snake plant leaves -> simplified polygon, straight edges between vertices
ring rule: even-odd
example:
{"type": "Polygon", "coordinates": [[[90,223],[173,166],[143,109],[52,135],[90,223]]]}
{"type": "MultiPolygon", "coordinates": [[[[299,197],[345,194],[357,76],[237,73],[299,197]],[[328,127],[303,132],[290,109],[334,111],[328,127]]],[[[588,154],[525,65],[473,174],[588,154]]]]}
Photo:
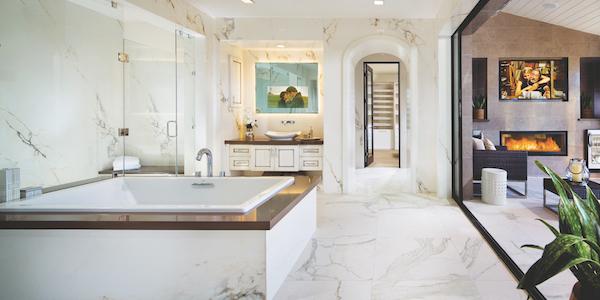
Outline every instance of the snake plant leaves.
{"type": "Polygon", "coordinates": [[[538,167],[551,178],[560,198],[559,207],[559,229],[561,233],[568,233],[580,236],[582,231],[580,222],[575,205],[570,199],[573,192],[569,185],[559,176],[552,170],[536,160],[535,162],[538,167]]]}
{"type": "MultiPolygon", "coordinates": [[[[597,228],[598,224],[597,220],[592,217],[589,207],[578,195],[574,193],[573,196],[573,201],[577,210],[582,229],[582,237],[586,239],[595,243],[597,242],[597,228]]],[[[590,254],[592,259],[598,259],[598,255],[593,251],[588,254],[590,254]]]]}
{"type": "Polygon", "coordinates": [[[554,235],[554,236],[558,236],[560,233],[556,228],[545,221],[546,220],[540,219],[535,219],[543,223],[554,235]]]}
{"type": "Polygon", "coordinates": [[[544,250],[544,248],[540,246],[531,244],[525,244],[520,247],[521,248],[530,248],[538,250],[544,250]]]}
{"type": "Polygon", "coordinates": [[[523,277],[519,283],[518,288],[525,289],[532,287],[543,282],[561,272],[565,270],[583,263],[594,265],[600,269],[600,264],[586,257],[577,257],[569,250],[574,246],[581,245],[585,245],[584,239],[578,236],[567,234],[561,234],[553,241],[545,247],[541,258],[535,263],[532,266],[523,277]]]}

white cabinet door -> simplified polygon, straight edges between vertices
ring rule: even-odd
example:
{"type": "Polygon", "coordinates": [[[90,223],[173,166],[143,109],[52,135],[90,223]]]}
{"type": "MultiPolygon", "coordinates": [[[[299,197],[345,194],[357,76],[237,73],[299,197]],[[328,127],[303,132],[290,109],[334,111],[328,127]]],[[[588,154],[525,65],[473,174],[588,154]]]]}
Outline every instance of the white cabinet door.
{"type": "Polygon", "coordinates": [[[274,170],[274,150],[273,146],[266,145],[264,146],[255,145],[252,149],[252,169],[258,171],[269,171],[274,170]]]}
{"type": "Polygon", "coordinates": [[[298,146],[275,146],[274,149],[276,154],[275,158],[275,170],[280,171],[299,171],[299,150],[298,146]]]}

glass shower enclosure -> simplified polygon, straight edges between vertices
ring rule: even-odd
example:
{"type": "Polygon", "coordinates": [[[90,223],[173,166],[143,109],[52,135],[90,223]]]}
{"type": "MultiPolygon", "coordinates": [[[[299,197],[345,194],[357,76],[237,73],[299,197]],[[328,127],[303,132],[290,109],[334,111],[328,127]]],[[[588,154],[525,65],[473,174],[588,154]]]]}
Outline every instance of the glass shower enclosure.
{"type": "Polygon", "coordinates": [[[193,172],[194,160],[186,154],[194,152],[194,103],[196,92],[196,57],[200,35],[125,1],[90,0],[34,1],[7,0],[0,3],[0,100],[0,168],[21,168],[21,185],[47,187],[80,181],[104,175],[134,175],[152,173],[175,175],[193,172]]]}

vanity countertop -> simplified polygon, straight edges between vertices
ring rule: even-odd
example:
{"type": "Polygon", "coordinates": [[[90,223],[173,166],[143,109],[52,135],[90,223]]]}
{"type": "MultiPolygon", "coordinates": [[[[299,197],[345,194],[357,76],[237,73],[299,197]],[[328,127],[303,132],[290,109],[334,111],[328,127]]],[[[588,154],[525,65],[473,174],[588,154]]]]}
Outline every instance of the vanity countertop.
{"type": "Polygon", "coordinates": [[[258,137],[251,140],[242,140],[238,139],[230,140],[225,140],[225,144],[241,144],[262,145],[323,145],[323,139],[306,139],[284,140],[272,140],[268,138],[264,137],[258,137]]]}
{"type": "MultiPolygon", "coordinates": [[[[88,213],[84,212],[66,213],[0,213],[0,229],[89,229],[112,230],[270,230],[310,192],[320,183],[320,176],[296,176],[294,184],[284,189],[263,204],[245,214],[201,213],[167,213],[163,212],[149,213],[88,213]]],[[[105,178],[101,180],[110,180],[105,178]]]]}

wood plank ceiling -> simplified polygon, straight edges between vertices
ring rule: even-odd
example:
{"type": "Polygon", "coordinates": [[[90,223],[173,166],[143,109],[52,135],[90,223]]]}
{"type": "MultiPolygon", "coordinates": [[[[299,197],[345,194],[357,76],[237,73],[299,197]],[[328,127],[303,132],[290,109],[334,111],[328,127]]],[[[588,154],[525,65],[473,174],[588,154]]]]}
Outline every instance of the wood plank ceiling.
{"type": "Polygon", "coordinates": [[[540,21],[557,25],[584,32],[600,35],[600,0],[512,0],[504,7],[503,12],[540,21]]]}

